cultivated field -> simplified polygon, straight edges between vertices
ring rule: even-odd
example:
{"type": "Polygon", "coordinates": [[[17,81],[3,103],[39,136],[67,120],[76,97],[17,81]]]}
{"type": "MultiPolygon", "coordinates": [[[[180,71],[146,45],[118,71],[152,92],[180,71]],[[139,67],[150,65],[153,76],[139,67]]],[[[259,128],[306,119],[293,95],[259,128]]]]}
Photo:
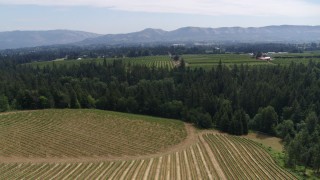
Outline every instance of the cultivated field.
{"type": "Polygon", "coordinates": [[[148,67],[164,68],[171,69],[175,66],[173,62],[170,58],[169,56],[146,56],[144,57],[140,57],[128,58],[130,57],[122,58],[106,58],[105,60],[101,58],[95,59],[72,60],[62,60],[56,61],[36,62],[26,64],[34,67],[38,67],[42,68],[46,66],[53,66],[54,63],[57,66],[65,65],[67,66],[78,65],[82,63],[87,63],[94,62],[100,64],[102,64],[104,61],[109,64],[114,62],[114,60],[118,61],[121,60],[125,63],[127,64],[136,65],[145,65],[148,67]]]}
{"type": "Polygon", "coordinates": [[[257,60],[253,58],[247,54],[223,54],[201,55],[185,55],[183,56],[187,63],[188,63],[189,67],[193,68],[200,67],[208,69],[218,65],[220,61],[225,65],[231,67],[234,65],[240,65],[242,64],[252,66],[266,66],[279,65],[288,66],[291,62],[298,63],[307,64],[311,61],[318,63],[320,62],[320,52],[314,51],[315,52],[297,53],[275,54],[270,55],[274,59],[269,62],[261,60],[257,60]]]}
{"type": "Polygon", "coordinates": [[[121,113],[95,110],[44,110],[40,111],[33,111],[5,114],[0,116],[0,156],[41,157],[72,157],[95,156],[129,156],[149,154],[154,153],[180,142],[186,137],[186,133],[183,123],[179,121],[121,113]]]}
{"type": "MultiPolygon", "coordinates": [[[[279,167],[265,150],[257,143],[246,138],[222,134],[215,131],[197,131],[190,125],[183,126],[181,122],[157,118],[91,110],[46,110],[42,111],[22,112],[0,115],[1,130],[1,139],[8,139],[10,133],[11,141],[16,141],[16,145],[7,140],[0,143],[6,147],[1,149],[0,162],[0,179],[175,179],[179,180],[190,179],[297,179],[295,176],[279,167]],[[25,146],[29,144],[41,143],[44,139],[55,143],[54,139],[65,142],[49,152],[57,152],[47,156],[41,151],[31,147],[27,153],[18,144],[25,146]],[[60,132],[55,134],[56,137],[41,136],[60,128],[60,132]],[[107,152],[117,156],[115,157],[101,156],[100,152],[107,152]],[[79,146],[69,141],[79,137],[79,146]],[[126,138],[130,138],[130,142],[112,135],[117,134],[126,138]],[[2,132],[12,128],[16,130],[5,133],[2,132]],[[22,144],[26,139],[22,140],[24,134],[29,140],[22,144]],[[110,147],[120,147],[116,151],[110,147]],[[49,121],[50,126],[46,125],[45,121],[49,121]],[[123,136],[124,133],[134,137],[123,136]],[[163,144],[164,148],[157,144],[163,144]],[[154,151],[154,154],[146,154],[154,151]],[[64,135],[69,138],[63,139],[64,135]],[[151,135],[155,135],[155,140],[151,135]],[[170,144],[174,146],[166,147],[170,144]],[[79,152],[84,152],[83,156],[79,152]],[[117,125],[126,125],[121,127],[117,125]],[[9,149],[11,151],[3,151],[9,149]]],[[[39,149],[43,148],[38,144],[39,149]]]]}
{"type": "Polygon", "coordinates": [[[290,65],[292,62],[297,63],[307,64],[311,61],[316,62],[314,63],[319,63],[320,61],[320,52],[318,51],[313,51],[315,52],[296,53],[281,54],[277,54],[273,55],[274,61],[272,61],[273,63],[283,65],[290,65]]]}
{"type": "Polygon", "coordinates": [[[144,159],[121,161],[89,162],[37,163],[0,163],[0,179],[16,178],[17,179],[79,179],[172,179],[296,179],[296,177],[277,166],[267,152],[254,142],[244,138],[225,135],[205,134],[200,137],[199,142],[183,150],[163,156],[144,159]]]}
{"type": "Polygon", "coordinates": [[[164,68],[172,69],[174,66],[174,64],[172,60],[167,56],[152,56],[150,57],[145,57],[129,58],[125,58],[124,61],[127,62],[131,62],[129,63],[134,64],[145,65],[149,67],[164,68]]]}
{"type": "Polygon", "coordinates": [[[188,64],[189,67],[193,68],[197,68],[201,67],[206,69],[211,68],[218,65],[220,61],[224,65],[231,67],[234,65],[240,65],[242,64],[251,66],[270,65],[275,65],[273,64],[265,61],[257,60],[249,55],[247,54],[209,54],[207,55],[184,55],[183,57],[188,64]]]}
{"type": "MultiPolygon", "coordinates": [[[[242,64],[252,66],[264,66],[285,65],[285,66],[290,65],[291,62],[307,64],[311,60],[315,62],[320,62],[320,52],[314,51],[316,52],[296,53],[280,54],[276,54],[270,55],[274,60],[269,62],[261,60],[257,60],[249,55],[247,54],[209,54],[187,55],[182,56],[186,62],[188,67],[193,68],[199,68],[210,69],[218,65],[221,60],[222,65],[223,64],[231,68],[234,65],[240,65],[242,64]]],[[[173,62],[168,56],[144,56],[146,57],[122,58],[106,58],[105,60],[107,63],[111,63],[115,60],[121,60],[125,63],[130,64],[146,65],[148,67],[166,68],[171,69],[175,66],[173,62]]],[[[73,60],[63,60],[59,59],[59,61],[39,62],[28,63],[33,67],[37,67],[52,66],[54,62],[54,64],[58,66],[63,65],[69,66],[74,65],[78,65],[84,63],[94,62],[99,64],[103,63],[105,59],[95,59],[73,60]]]]}

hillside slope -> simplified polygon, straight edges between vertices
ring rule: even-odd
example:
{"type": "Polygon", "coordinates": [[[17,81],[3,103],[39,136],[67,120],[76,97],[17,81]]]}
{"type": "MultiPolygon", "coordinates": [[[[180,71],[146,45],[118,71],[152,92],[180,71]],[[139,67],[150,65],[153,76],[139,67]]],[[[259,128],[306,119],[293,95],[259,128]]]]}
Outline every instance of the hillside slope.
{"type": "Polygon", "coordinates": [[[196,27],[185,27],[170,31],[166,31],[159,29],[148,28],[142,31],[124,34],[113,34],[101,35],[93,33],[79,31],[61,30],[39,31],[20,31],[0,32],[0,49],[11,49],[27,47],[31,47],[64,44],[85,46],[96,45],[128,45],[145,43],[149,44],[160,43],[177,43],[196,42],[235,43],[295,43],[320,42],[320,26],[305,26],[283,25],[281,26],[251,27],[247,28],[239,27],[206,28],[196,27]]]}
{"type": "Polygon", "coordinates": [[[90,38],[76,44],[82,45],[99,44],[106,44],[110,45],[115,44],[127,44],[146,43],[183,42],[197,42],[201,41],[206,42],[246,42],[250,43],[255,42],[285,42],[289,43],[310,42],[315,42],[320,41],[320,26],[293,26],[285,25],[283,26],[250,27],[249,28],[235,27],[211,28],[190,27],[186,27],[171,31],[165,31],[158,29],[145,29],[143,31],[125,34],[120,34],[106,35],[95,38],[90,38]]]}
{"type": "Polygon", "coordinates": [[[185,124],[188,135],[182,142],[181,139],[185,137],[184,125],[181,121],[105,111],[95,110],[44,110],[38,111],[17,112],[0,114],[0,179],[181,179],[297,179],[297,177],[278,166],[267,152],[260,144],[242,137],[223,134],[214,130],[197,130],[189,124],[185,124]],[[179,143],[163,151],[152,154],[143,154],[144,151],[163,146],[170,145],[167,143],[179,143]],[[116,156],[104,156],[107,151],[116,156]],[[119,153],[123,156],[119,156],[113,153],[119,153]]]}
{"type": "Polygon", "coordinates": [[[72,43],[76,42],[81,41],[88,38],[94,38],[99,36],[99,34],[92,33],[79,31],[61,30],[50,30],[48,31],[16,31],[0,32],[0,49],[10,49],[27,47],[31,47],[47,45],[64,44],[72,43]]]}
{"type": "Polygon", "coordinates": [[[152,117],[98,110],[43,110],[41,111],[30,111],[4,114],[0,114],[0,156],[35,157],[39,158],[58,157],[85,157],[98,156],[109,157],[130,156],[152,154],[179,143],[185,138],[186,132],[184,128],[184,124],[180,121],[152,117]]]}

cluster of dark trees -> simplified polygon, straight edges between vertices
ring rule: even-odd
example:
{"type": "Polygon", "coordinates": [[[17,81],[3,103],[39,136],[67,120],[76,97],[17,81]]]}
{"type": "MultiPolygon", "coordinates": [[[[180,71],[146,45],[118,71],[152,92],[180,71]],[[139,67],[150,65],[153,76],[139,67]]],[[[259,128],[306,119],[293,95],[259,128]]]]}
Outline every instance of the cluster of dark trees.
{"type": "Polygon", "coordinates": [[[293,166],[300,164],[313,167],[319,171],[320,123],[318,119],[320,111],[320,64],[311,62],[307,65],[293,63],[288,66],[268,66],[250,67],[246,65],[234,66],[230,68],[220,63],[218,66],[206,71],[202,68],[190,69],[183,66],[171,70],[164,68],[147,67],[142,65],[132,65],[116,60],[110,64],[105,62],[101,64],[89,63],[71,66],[55,65],[42,68],[36,68],[9,60],[0,60],[0,111],[51,108],[93,108],[126,112],[180,119],[187,122],[192,122],[202,128],[209,128],[213,126],[223,131],[236,135],[247,134],[249,129],[280,136],[285,139],[288,164],[293,166]]]}
{"type": "Polygon", "coordinates": [[[314,111],[310,111],[304,120],[299,123],[295,124],[292,120],[286,120],[279,124],[276,128],[280,137],[284,138],[286,154],[286,164],[291,167],[295,167],[297,165],[303,165],[305,168],[305,173],[307,167],[312,167],[317,175],[320,173],[320,123],[317,115],[314,111]]]}

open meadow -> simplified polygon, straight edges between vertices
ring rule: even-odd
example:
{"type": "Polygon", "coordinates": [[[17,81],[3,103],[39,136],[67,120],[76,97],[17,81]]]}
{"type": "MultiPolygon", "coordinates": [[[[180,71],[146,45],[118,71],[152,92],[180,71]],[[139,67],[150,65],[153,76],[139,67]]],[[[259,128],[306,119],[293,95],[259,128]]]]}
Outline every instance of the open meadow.
{"type": "Polygon", "coordinates": [[[214,130],[198,131],[192,126],[179,121],[151,117],[97,110],[41,110],[37,111],[13,112],[0,114],[0,179],[297,179],[296,176],[278,166],[265,149],[258,143],[243,137],[222,134],[214,130]]]}

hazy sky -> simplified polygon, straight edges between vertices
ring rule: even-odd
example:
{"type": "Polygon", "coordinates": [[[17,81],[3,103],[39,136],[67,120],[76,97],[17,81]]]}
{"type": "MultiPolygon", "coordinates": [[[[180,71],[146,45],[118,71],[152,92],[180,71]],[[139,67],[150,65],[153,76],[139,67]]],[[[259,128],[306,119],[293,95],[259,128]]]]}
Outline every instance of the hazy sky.
{"type": "Polygon", "coordinates": [[[80,30],[94,32],[103,34],[116,33],[123,33],[137,31],[147,28],[160,28],[166,30],[171,30],[186,26],[211,27],[230,27],[234,26],[253,27],[288,24],[291,25],[320,25],[320,0],[270,0],[266,1],[258,0],[0,0],[0,31],[21,30],[38,30],[61,29],[80,30]]]}

